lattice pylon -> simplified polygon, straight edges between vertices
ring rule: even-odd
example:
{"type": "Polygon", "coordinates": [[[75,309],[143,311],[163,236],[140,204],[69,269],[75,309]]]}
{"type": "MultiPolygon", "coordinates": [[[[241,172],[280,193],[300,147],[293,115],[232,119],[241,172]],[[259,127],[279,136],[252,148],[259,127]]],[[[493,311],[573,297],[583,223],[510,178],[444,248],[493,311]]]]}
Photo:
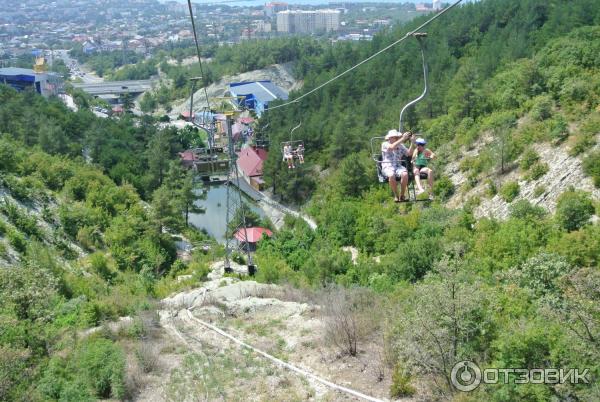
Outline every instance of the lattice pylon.
{"type": "Polygon", "coordinates": [[[226,272],[232,272],[231,263],[233,251],[242,250],[246,255],[248,270],[248,275],[253,275],[256,269],[252,257],[247,239],[246,221],[245,214],[240,186],[240,179],[237,167],[237,157],[232,131],[232,120],[231,115],[227,115],[226,120],[228,141],[229,167],[226,185],[227,190],[226,227],[226,242],[224,268],[226,272]],[[241,218],[234,228],[231,224],[238,210],[240,210],[241,218]],[[243,240],[241,242],[234,238],[234,234],[241,229],[243,240]]]}

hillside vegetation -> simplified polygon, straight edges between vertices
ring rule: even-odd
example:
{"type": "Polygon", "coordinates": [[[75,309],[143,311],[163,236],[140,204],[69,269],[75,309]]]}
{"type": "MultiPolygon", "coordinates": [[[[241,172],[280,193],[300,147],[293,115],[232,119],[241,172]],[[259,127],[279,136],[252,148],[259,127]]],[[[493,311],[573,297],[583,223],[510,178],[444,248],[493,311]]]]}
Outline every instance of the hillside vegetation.
{"type": "MultiPolygon", "coordinates": [[[[598,187],[600,115],[600,6],[594,1],[485,1],[460,7],[430,27],[427,41],[432,93],[407,117],[407,127],[422,133],[441,157],[434,167],[440,173],[450,163],[458,164],[467,181],[458,188],[450,176],[439,177],[434,191],[441,201],[478,186],[486,190],[449,208],[442,203],[396,206],[386,185],[377,185],[374,165],[369,159],[368,139],[397,126],[400,107],[423,90],[417,41],[398,46],[297,104],[268,112],[260,124],[268,125],[272,144],[287,139],[290,128],[302,121],[302,127],[294,133],[296,139],[304,139],[308,162],[298,170],[283,169],[276,151],[272,153],[265,169],[268,182],[285,201],[301,203],[310,198],[307,208],[320,225],[315,233],[299,222],[292,222],[272,240],[262,242],[257,256],[260,280],[316,287],[329,283],[367,287],[385,299],[388,307],[382,319],[387,348],[400,373],[401,384],[426,382],[442,398],[451,398],[450,371],[455,361],[473,360],[483,367],[586,367],[597,373],[600,313],[598,309],[600,230],[597,221],[598,197],[581,189],[581,181],[565,182],[562,194],[550,194],[555,201],[550,210],[529,201],[546,192],[544,176],[549,168],[535,151],[539,144],[567,153],[598,187]],[[503,221],[473,213],[481,202],[497,195],[508,204],[508,214],[503,221]],[[519,181],[534,182],[538,195],[519,196],[519,181]],[[353,246],[360,252],[356,265],[341,247],[353,246]],[[510,173],[519,180],[505,180],[510,173]]],[[[309,90],[386,45],[423,21],[380,35],[370,44],[339,44],[322,55],[300,62],[308,66],[303,91],[309,90]]],[[[483,387],[474,393],[457,395],[460,400],[537,401],[569,399],[598,400],[594,386],[517,385],[511,380],[509,385],[483,387]]]]}
{"type": "MultiPolygon", "coordinates": [[[[459,172],[466,180],[438,176],[435,203],[395,205],[387,186],[377,185],[367,139],[396,127],[400,106],[421,92],[419,53],[414,40],[400,45],[299,103],[267,112],[259,124],[273,144],[265,170],[267,182],[285,202],[301,204],[319,225],[314,231],[304,221],[288,218],[285,227],[258,244],[256,281],[285,284],[289,287],[262,287],[278,297],[305,301],[328,317],[318,324],[339,347],[331,364],[320,356],[306,356],[321,367],[346,365],[342,359],[380,351],[375,381],[360,373],[362,383],[394,398],[413,397],[425,400],[498,401],[600,400],[600,232],[597,197],[577,180],[566,186],[549,209],[534,203],[519,183],[534,183],[542,195],[550,168],[536,148],[567,153],[596,189],[600,186],[600,152],[597,145],[600,128],[600,4],[594,0],[485,0],[458,8],[429,27],[428,50],[432,84],[430,96],[407,116],[407,127],[423,133],[439,156],[435,172],[459,172]],[[591,384],[517,384],[512,376],[506,384],[484,385],[469,393],[458,393],[449,382],[453,365],[467,359],[484,368],[588,368],[591,384]],[[283,168],[276,148],[300,119],[303,123],[296,136],[305,141],[307,163],[295,170],[283,168]],[[501,198],[509,210],[504,220],[477,213],[477,207],[501,198]]],[[[100,119],[87,110],[92,99],[75,94],[80,111],[72,112],[59,101],[0,87],[0,400],[72,401],[136,399],[138,384],[132,366],[152,371],[152,354],[135,344],[157,328],[155,301],[207,280],[209,263],[222,258],[222,249],[214,244],[210,253],[195,252],[186,263],[179,257],[176,245],[180,232],[192,241],[206,238],[185,224],[196,197],[193,178],[176,161],[177,152],[199,144],[197,131],[163,128],[149,116],[100,119]]],[[[300,315],[279,317],[271,313],[252,323],[253,309],[240,292],[243,283],[215,272],[206,287],[239,293],[227,304],[198,290],[169,298],[174,301],[202,293],[202,313],[216,317],[231,330],[242,330],[286,356],[309,355],[321,338],[300,315]],[[287,320],[300,322],[295,334],[308,343],[297,345],[285,339],[287,320]],[[244,320],[224,314],[235,310],[244,320]]],[[[379,34],[372,42],[328,44],[289,40],[241,45],[253,55],[242,69],[295,58],[298,78],[303,78],[306,92],[416,27],[423,19],[379,34]]],[[[225,354],[215,334],[204,331],[223,371],[215,372],[207,355],[188,356],[167,382],[177,396],[202,394],[204,388],[184,389],[212,369],[212,393],[225,399],[220,380],[233,385],[233,371],[248,377],[273,370],[249,355],[225,354]],[[245,360],[239,373],[231,362],[245,360]]],[[[240,54],[227,47],[214,54],[215,77],[237,68],[240,54]]],[[[166,74],[196,74],[195,67],[162,66],[166,74]]],[[[269,310],[274,302],[265,292],[260,304],[269,310]]],[[[199,331],[190,320],[187,331],[199,331]]],[[[308,387],[297,395],[311,395],[308,387]]],[[[182,95],[187,84],[180,79],[182,95]]]]}
{"type": "Polygon", "coordinates": [[[169,231],[182,230],[190,239],[199,240],[204,236],[185,227],[184,213],[195,199],[191,180],[177,164],[168,164],[173,155],[171,148],[187,147],[188,133],[171,130],[157,130],[149,123],[135,126],[131,120],[102,120],[85,111],[72,113],[57,100],[48,101],[31,93],[19,94],[3,86],[0,93],[0,282],[0,400],[46,400],[81,401],[110,398],[127,399],[137,392],[125,370],[133,352],[126,352],[122,344],[144,335],[148,325],[137,315],[153,310],[154,300],[190,282],[175,282],[174,276],[181,273],[196,274],[194,281],[206,274],[205,257],[194,255],[188,265],[177,258],[176,239],[169,231]],[[109,331],[97,331],[88,336],[84,330],[124,316],[134,317],[132,324],[115,336],[109,331]],[[87,163],[81,156],[84,149],[89,150],[87,163]]]}

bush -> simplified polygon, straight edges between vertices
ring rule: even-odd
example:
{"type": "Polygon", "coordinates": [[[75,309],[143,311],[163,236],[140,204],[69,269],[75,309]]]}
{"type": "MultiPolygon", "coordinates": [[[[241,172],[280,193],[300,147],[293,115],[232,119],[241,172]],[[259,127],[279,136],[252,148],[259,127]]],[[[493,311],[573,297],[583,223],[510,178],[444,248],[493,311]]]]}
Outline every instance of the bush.
{"type": "Polygon", "coordinates": [[[144,373],[150,373],[154,371],[158,368],[159,361],[158,360],[158,351],[156,350],[149,344],[144,342],[135,349],[135,356],[138,362],[139,366],[144,373]]]}
{"type": "Polygon", "coordinates": [[[528,180],[533,181],[537,180],[543,176],[549,171],[549,166],[545,163],[535,163],[532,167],[530,172],[528,176],[527,177],[528,180]]]}
{"type": "Polygon", "coordinates": [[[366,336],[374,330],[375,300],[373,292],[364,288],[346,288],[339,286],[330,286],[325,289],[322,303],[325,322],[325,335],[327,339],[339,349],[341,353],[356,356],[358,352],[358,344],[364,340],[366,336]]]}
{"type": "Polygon", "coordinates": [[[592,177],[594,184],[597,188],[600,188],[600,151],[595,151],[591,153],[584,159],[582,164],[583,170],[587,175],[592,177]]]}
{"type": "Polygon", "coordinates": [[[543,219],[547,213],[545,209],[541,207],[533,205],[527,200],[523,199],[516,202],[510,207],[510,216],[514,218],[521,219],[531,219],[536,220],[543,219]]]}
{"type": "Polygon", "coordinates": [[[400,365],[396,365],[392,374],[392,383],[390,389],[390,396],[393,398],[398,398],[409,397],[414,395],[416,391],[415,387],[411,383],[411,377],[400,365]]]}
{"type": "Polygon", "coordinates": [[[504,184],[500,190],[500,195],[503,200],[508,203],[512,202],[518,195],[520,190],[519,185],[517,182],[513,181],[512,182],[508,182],[504,184]]]}
{"type": "Polygon", "coordinates": [[[530,291],[538,298],[551,293],[555,293],[559,291],[558,279],[572,271],[572,267],[568,264],[564,257],[550,253],[542,253],[528,259],[527,261],[517,268],[511,270],[508,274],[510,278],[520,286],[530,291]]]}
{"type": "Polygon", "coordinates": [[[533,149],[529,149],[522,155],[521,159],[520,164],[521,169],[526,170],[527,170],[537,162],[538,162],[540,157],[539,156],[533,149]]]}
{"type": "Polygon", "coordinates": [[[547,119],[551,117],[552,110],[553,106],[553,101],[551,97],[547,95],[543,96],[539,96],[534,99],[533,102],[530,113],[532,118],[537,121],[542,121],[547,119]]]}
{"type": "Polygon", "coordinates": [[[447,200],[453,195],[455,191],[455,187],[453,183],[448,176],[442,176],[434,183],[434,187],[433,191],[435,195],[439,198],[443,200],[447,200]]]}
{"type": "Polygon", "coordinates": [[[103,338],[90,338],[82,343],[78,349],[75,359],[78,374],[84,382],[90,386],[96,396],[103,399],[110,398],[124,398],[125,359],[123,353],[119,347],[111,341],[103,338]]]}
{"type": "Polygon", "coordinates": [[[496,184],[493,180],[489,179],[486,182],[486,187],[485,192],[486,196],[491,198],[492,197],[496,195],[498,191],[496,184]]]}
{"type": "Polygon", "coordinates": [[[7,237],[10,243],[15,249],[17,251],[21,253],[25,252],[27,247],[27,243],[25,238],[21,233],[16,230],[12,229],[10,229],[7,233],[7,237]]]}
{"type": "Polygon", "coordinates": [[[541,184],[535,187],[533,192],[533,196],[537,198],[544,194],[547,190],[546,186],[541,184]]]}
{"type": "Polygon", "coordinates": [[[572,231],[577,230],[587,224],[587,223],[593,215],[595,211],[592,199],[588,193],[581,191],[566,191],[559,196],[557,203],[556,218],[561,227],[568,231],[572,231]]]}

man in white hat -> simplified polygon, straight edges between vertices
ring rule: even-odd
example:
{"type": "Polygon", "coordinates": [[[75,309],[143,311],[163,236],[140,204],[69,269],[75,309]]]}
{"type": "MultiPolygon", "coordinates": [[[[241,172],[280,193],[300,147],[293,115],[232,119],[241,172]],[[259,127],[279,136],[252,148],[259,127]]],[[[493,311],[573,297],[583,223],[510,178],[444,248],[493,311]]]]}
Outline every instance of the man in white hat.
{"type": "Polygon", "coordinates": [[[405,201],[405,195],[408,183],[408,173],[405,167],[401,165],[401,159],[405,156],[411,156],[414,151],[414,137],[411,132],[401,134],[396,130],[388,130],[385,140],[381,145],[382,159],[382,172],[388,179],[389,183],[394,195],[395,202],[405,201]],[[401,185],[400,193],[398,193],[397,182],[397,177],[400,177],[401,185]],[[409,150],[403,143],[410,139],[412,140],[409,150]]]}

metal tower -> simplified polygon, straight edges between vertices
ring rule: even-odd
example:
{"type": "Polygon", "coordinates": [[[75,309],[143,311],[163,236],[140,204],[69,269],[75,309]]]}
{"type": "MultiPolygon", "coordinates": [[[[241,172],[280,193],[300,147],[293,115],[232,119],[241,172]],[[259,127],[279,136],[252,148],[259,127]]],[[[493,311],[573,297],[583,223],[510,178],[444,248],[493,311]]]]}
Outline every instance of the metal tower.
{"type": "Polygon", "coordinates": [[[250,251],[247,234],[245,213],[241,190],[239,173],[237,167],[237,155],[235,151],[235,144],[232,133],[233,119],[232,121],[233,112],[225,112],[226,120],[228,144],[229,162],[229,168],[226,185],[227,189],[226,228],[226,239],[224,268],[226,272],[233,272],[231,265],[232,255],[234,251],[240,250],[245,253],[249,275],[255,275],[256,269],[250,251]],[[240,230],[243,241],[239,241],[234,238],[234,234],[240,230]],[[236,211],[239,211],[240,220],[231,225],[236,217],[236,211]]]}

